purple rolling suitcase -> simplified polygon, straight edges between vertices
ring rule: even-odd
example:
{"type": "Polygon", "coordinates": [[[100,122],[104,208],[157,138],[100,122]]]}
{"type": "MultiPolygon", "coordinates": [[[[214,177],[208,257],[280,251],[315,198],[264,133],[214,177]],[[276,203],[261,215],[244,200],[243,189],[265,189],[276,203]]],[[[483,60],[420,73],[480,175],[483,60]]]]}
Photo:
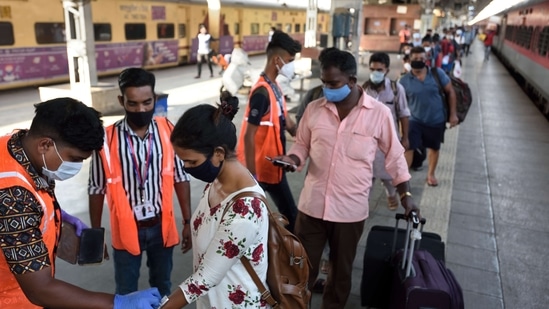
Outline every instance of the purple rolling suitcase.
{"type": "Polygon", "coordinates": [[[435,309],[464,309],[463,297],[461,287],[450,270],[446,268],[443,262],[434,258],[430,253],[424,250],[418,250],[414,251],[415,241],[421,239],[421,233],[418,229],[419,221],[417,217],[414,213],[412,216],[412,224],[407,224],[410,237],[406,242],[404,250],[397,252],[393,258],[394,267],[394,271],[391,294],[390,309],[420,309],[424,308],[435,309]]]}

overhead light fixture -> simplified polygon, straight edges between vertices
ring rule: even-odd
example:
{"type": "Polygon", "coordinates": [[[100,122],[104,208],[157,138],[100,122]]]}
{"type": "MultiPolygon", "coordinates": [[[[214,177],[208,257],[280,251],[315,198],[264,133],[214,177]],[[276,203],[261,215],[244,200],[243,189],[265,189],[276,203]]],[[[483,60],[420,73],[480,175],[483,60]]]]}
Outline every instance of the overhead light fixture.
{"type": "Polygon", "coordinates": [[[472,25],[478,22],[486,19],[510,8],[522,2],[527,0],[494,0],[488,4],[475,18],[468,23],[468,25],[472,25]]]}

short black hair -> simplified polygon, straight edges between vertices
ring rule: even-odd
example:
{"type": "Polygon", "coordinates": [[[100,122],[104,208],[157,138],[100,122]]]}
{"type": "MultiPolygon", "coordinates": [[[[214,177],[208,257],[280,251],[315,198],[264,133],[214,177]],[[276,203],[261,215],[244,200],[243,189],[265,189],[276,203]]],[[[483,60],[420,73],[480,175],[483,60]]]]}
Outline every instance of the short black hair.
{"type": "Polygon", "coordinates": [[[278,51],[283,50],[287,52],[292,56],[301,51],[302,47],[300,43],[289,36],[288,34],[278,30],[273,33],[271,40],[267,46],[266,50],[268,57],[272,56],[274,54],[278,53],[278,51]]]}
{"type": "Polygon", "coordinates": [[[432,41],[430,37],[425,37],[422,39],[422,43],[426,42],[431,43],[432,43],[432,41]]]}
{"type": "Polygon", "coordinates": [[[377,52],[372,54],[369,60],[369,64],[371,64],[373,62],[383,63],[388,69],[390,66],[390,58],[388,54],[386,53],[381,52],[377,52]]]}
{"type": "Polygon", "coordinates": [[[66,97],[49,100],[41,103],[35,104],[35,116],[32,121],[29,131],[29,136],[42,137],[49,137],[59,144],[67,144],[80,150],[85,151],[99,150],[102,148],[105,134],[100,113],[94,109],[77,100],[66,97]]]}
{"type": "Polygon", "coordinates": [[[417,47],[413,47],[410,51],[410,55],[415,54],[424,53],[426,52],[424,48],[421,46],[415,46],[417,47]]]}
{"type": "Polygon", "coordinates": [[[234,157],[237,140],[236,132],[236,128],[228,116],[225,115],[221,106],[216,107],[208,104],[202,104],[191,108],[183,114],[176,124],[170,138],[172,144],[177,147],[194,150],[207,156],[208,158],[212,156],[216,147],[223,147],[226,157],[234,157]]]}
{"type": "Polygon", "coordinates": [[[356,60],[352,54],[348,52],[340,50],[334,47],[330,47],[332,48],[327,48],[322,51],[319,56],[319,60],[321,65],[321,69],[326,69],[332,67],[334,67],[338,69],[342,72],[350,76],[356,76],[357,72],[357,65],[356,60]]]}
{"type": "Polygon", "coordinates": [[[119,74],[118,81],[119,88],[123,96],[127,87],[135,87],[150,86],[154,95],[155,83],[155,75],[141,68],[133,67],[124,70],[119,74]]]}

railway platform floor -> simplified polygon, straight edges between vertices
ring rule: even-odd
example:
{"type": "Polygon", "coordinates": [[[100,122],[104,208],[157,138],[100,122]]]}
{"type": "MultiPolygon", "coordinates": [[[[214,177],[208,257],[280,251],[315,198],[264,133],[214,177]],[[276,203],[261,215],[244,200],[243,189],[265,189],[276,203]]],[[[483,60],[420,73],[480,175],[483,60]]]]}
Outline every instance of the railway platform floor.
{"type": "MultiPolygon", "coordinates": [[[[549,290],[545,282],[549,274],[549,269],[545,264],[545,258],[549,257],[549,189],[549,166],[545,162],[549,154],[549,124],[519,87],[495,56],[487,62],[483,62],[483,50],[479,41],[472,45],[473,54],[463,60],[463,78],[472,88],[474,102],[465,121],[457,128],[447,130],[437,170],[438,187],[428,187],[425,182],[427,169],[412,172],[411,188],[415,201],[420,205],[422,214],[427,220],[425,231],[438,232],[446,243],[447,266],[454,272],[464,291],[466,309],[505,308],[546,308],[549,301],[549,290]]],[[[186,109],[199,103],[215,103],[221,78],[194,80],[195,65],[156,71],[158,90],[169,94],[169,119],[175,122],[186,109]]],[[[360,308],[360,284],[366,239],[369,229],[374,225],[394,225],[394,212],[389,210],[382,186],[377,181],[369,196],[370,216],[367,220],[354,264],[352,292],[345,308],[360,308]]],[[[114,277],[112,260],[93,266],[74,266],[58,260],[57,265],[57,277],[90,290],[114,292],[114,277]]],[[[0,92],[0,117],[7,117],[6,112],[18,114],[3,122],[0,131],[8,132],[15,128],[28,127],[33,114],[31,103],[39,101],[32,90],[0,92]],[[5,106],[6,102],[21,100],[21,107],[5,106]]],[[[82,172],[74,178],[57,184],[56,192],[61,205],[69,212],[89,223],[86,192],[89,162],[85,162],[82,172]]],[[[176,250],[174,254],[173,289],[192,272],[192,256],[176,250]]],[[[296,202],[303,184],[304,173],[292,173],[287,175],[296,202]]],[[[200,198],[205,184],[193,178],[191,185],[191,194],[193,210],[200,198]]],[[[390,78],[395,78],[402,67],[400,60],[392,53],[390,78]]],[[[241,110],[233,120],[239,129],[246,100],[245,95],[239,95],[241,110]]],[[[148,288],[148,271],[143,263],[139,287],[148,288]]],[[[253,67],[260,69],[264,64],[265,56],[251,57],[253,67]]],[[[359,81],[366,81],[369,73],[367,66],[359,65],[359,81]]],[[[320,308],[321,296],[314,293],[312,308],[320,308]]],[[[311,79],[304,82],[304,89],[320,84],[319,80],[311,79]]],[[[110,236],[108,213],[105,210],[102,222],[110,236]]],[[[104,116],[105,125],[119,119],[121,115],[104,116]]],[[[180,229],[181,213],[175,210],[180,229]]],[[[116,78],[110,77],[100,81],[115,82],[116,78]]],[[[296,101],[289,104],[291,110],[298,105],[296,101]]],[[[196,308],[193,303],[186,308],[196,308]]]]}

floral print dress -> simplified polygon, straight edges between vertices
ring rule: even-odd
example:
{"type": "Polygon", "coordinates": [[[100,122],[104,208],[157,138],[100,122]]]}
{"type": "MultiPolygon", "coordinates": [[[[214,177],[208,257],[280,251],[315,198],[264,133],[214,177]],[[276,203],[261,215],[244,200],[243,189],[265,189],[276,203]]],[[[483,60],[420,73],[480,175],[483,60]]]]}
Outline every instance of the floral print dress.
{"type": "Polygon", "coordinates": [[[191,225],[193,249],[193,267],[194,273],[182,283],[180,287],[189,303],[196,302],[198,309],[205,308],[214,309],[251,308],[271,308],[267,303],[261,300],[261,294],[244,267],[240,261],[240,256],[246,256],[250,261],[260,279],[266,284],[266,277],[268,264],[267,251],[268,229],[269,220],[267,207],[260,199],[253,197],[243,197],[232,204],[232,198],[243,191],[252,191],[265,194],[257,183],[254,187],[245,188],[230,195],[218,205],[210,207],[208,200],[210,185],[207,186],[200,202],[191,219],[191,225]],[[222,214],[227,206],[226,215],[222,214]]]}

